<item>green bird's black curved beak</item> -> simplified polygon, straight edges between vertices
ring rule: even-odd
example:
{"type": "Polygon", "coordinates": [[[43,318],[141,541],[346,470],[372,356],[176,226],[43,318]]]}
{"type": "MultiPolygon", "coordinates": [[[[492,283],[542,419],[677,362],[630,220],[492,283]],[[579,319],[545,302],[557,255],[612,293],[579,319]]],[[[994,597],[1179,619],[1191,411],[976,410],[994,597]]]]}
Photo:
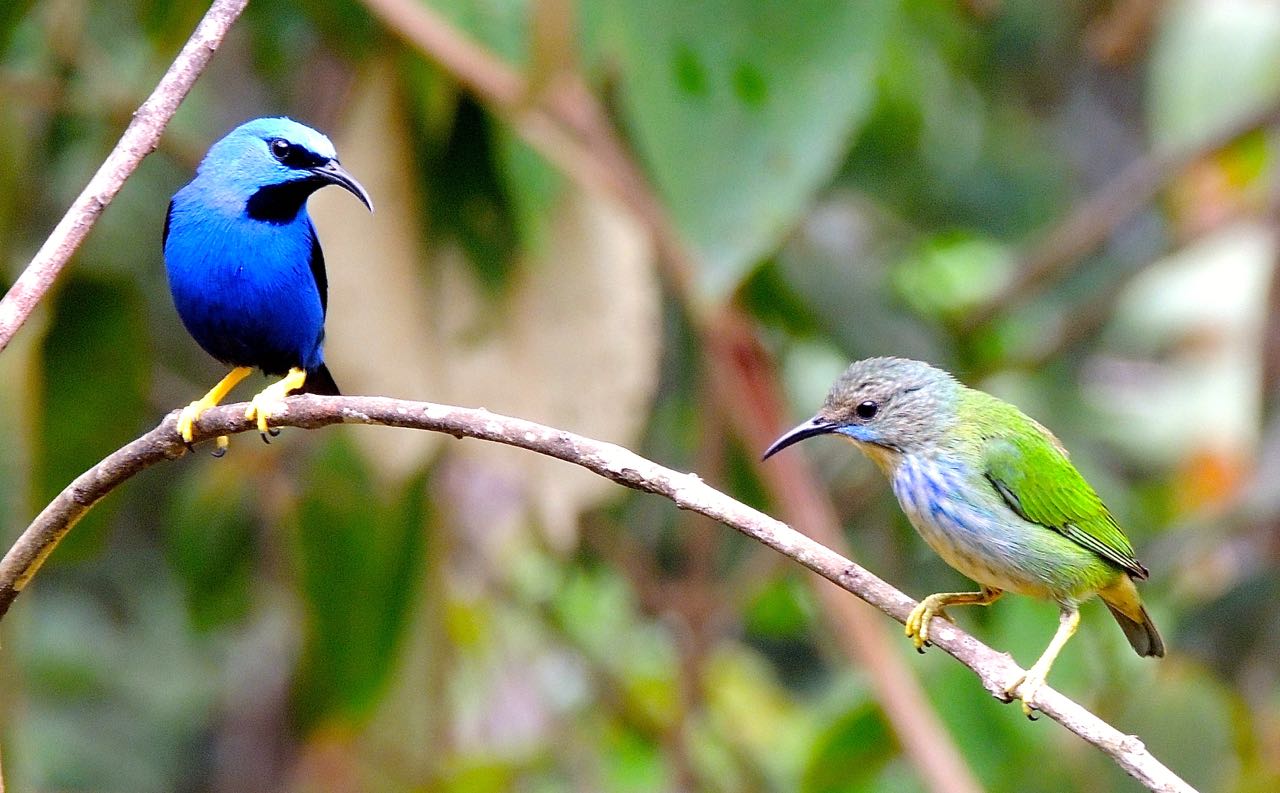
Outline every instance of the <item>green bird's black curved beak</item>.
{"type": "Polygon", "coordinates": [[[841,425],[819,415],[801,424],[779,437],[763,454],[762,461],[785,448],[805,439],[819,435],[833,432],[841,425]]]}
{"type": "Polygon", "coordinates": [[[373,207],[371,198],[365,189],[351,174],[342,167],[336,159],[332,159],[322,164],[309,169],[311,174],[326,182],[337,185],[347,190],[357,197],[372,213],[373,207]]]}

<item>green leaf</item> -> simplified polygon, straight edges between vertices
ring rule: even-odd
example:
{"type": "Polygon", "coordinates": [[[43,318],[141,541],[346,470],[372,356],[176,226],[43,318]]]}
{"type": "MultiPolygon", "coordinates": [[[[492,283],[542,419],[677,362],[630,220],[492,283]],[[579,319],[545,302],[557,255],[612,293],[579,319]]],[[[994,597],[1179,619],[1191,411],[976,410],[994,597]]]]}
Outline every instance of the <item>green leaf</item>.
{"type": "Polygon", "coordinates": [[[451,130],[442,150],[437,152],[423,151],[423,159],[430,164],[424,170],[430,217],[434,226],[432,238],[450,237],[463,248],[481,283],[495,293],[500,292],[517,263],[518,240],[516,215],[511,200],[499,175],[495,126],[477,103],[465,94],[458,100],[451,130]]]}
{"type": "Polygon", "coordinates": [[[207,631],[242,617],[248,612],[252,598],[250,585],[257,548],[251,493],[253,489],[245,468],[212,460],[205,464],[191,466],[175,487],[164,527],[166,555],[184,590],[189,615],[196,630],[207,631]]]}
{"type": "Polygon", "coordinates": [[[771,639],[792,639],[804,636],[814,622],[815,607],[810,589],[794,575],[782,575],[767,581],[754,595],[746,606],[745,619],[745,629],[752,634],[771,639]]]}
{"type": "Polygon", "coordinates": [[[302,594],[308,619],[305,645],[294,687],[295,714],[300,727],[306,730],[328,720],[360,722],[369,716],[387,682],[404,631],[410,621],[410,609],[423,562],[426,514],[423,476],[411,478],[397,497],[382,492],[348,441],[340,438],[328,443],[303,481],[311,483],[298,508],[297,549],[302,594]]]}
{"type": "Polygon", "coordinates": [[[730,0],[690,3],[679,0],[628,0],[618,3],[612,37],[621,69],[622,105],[631,134],[674,219],[705,261],[701,284],[715,298],[735,288],[751,265],[777,245],[818,190],[840,165],[850,141],[871,106],[880,50],[898,4],[879,0],[799,0],[795,2],[730,0]]]}
{"type": "Polygon", "coordinates": [[[800,793],[847,793],[876,790],[877,777],[887,764],[898,752],[896,741],[878,708],[870,703],[856,707],[840,717],[818,737],[803,775],[800,793]]]}
{"type": "MultiPolygon", "coordinates": [[[[43,342],[44,375],[37,485],[40,504],[47,503],[70,482],[109,453],[134,438],[146,412],[150,358],[143,300],[135,288],[123,279],[73,278],[59,291],[55,299],[51,324],[43,342]]],[[[81,557],[99,548],[120,501],[119,496],[107,498],[93,509],[60,544],[57,557],[63,559],[81,557]]]]}

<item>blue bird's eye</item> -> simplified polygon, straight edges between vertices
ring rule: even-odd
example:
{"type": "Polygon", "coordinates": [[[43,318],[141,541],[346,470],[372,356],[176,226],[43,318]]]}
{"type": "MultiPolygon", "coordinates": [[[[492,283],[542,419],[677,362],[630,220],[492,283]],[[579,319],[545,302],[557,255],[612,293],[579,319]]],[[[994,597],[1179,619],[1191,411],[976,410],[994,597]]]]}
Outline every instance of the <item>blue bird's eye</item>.
{"type": "Polygon", "coordinates": [[[293,148],[286,139],[276,138],[269,141],[270,152],[278,161],[285,162],[289,157],[293,148]]]}
{"type": "Polygon", "coordinates": [[[873,401],[864,401],[855,408],[855,413],[857,417],[863,420],[869,420],[875,417],[879,409],[879,405],[873,401]]]}

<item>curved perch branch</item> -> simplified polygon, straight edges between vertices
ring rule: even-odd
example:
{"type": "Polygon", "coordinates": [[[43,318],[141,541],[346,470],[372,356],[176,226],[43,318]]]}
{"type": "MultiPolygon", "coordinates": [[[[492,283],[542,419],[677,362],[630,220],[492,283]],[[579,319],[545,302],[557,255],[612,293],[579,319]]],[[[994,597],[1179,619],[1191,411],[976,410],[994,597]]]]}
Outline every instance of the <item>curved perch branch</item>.
{"type": "Polygon", "coordinates": [[[154,150],[163,131],[230,28],[249,0],[214,0],[194,32],[146,101],[141,105],[113,150],[57,225],[20,276],[0,302],[0,352],[4,349],[38,304],[100,216],[144,157],[154,150]]]}
{"type": "MultiPolygon", "coordinates": [[[[916,602],[871,573],[779,521],[741,503],[702,482],[695,474],[678,472],[659,465],[624,448],[521,419],[502,416],[482,410],[380,397],[327,397],[304,395],[289,398],[286,410],[272,420],[275,425],[312,429],[342,423],[392,426],[434,431],[514,446],[576,464],[627,487],[667,497],[679,506],[716,520],[784,554],[903,623],[916,602]]],[[[93,505],[140,470],[188,453],[175,429],[178,412],[174,410],[159,426],[113,453],[72,482],[37,517],[0,562],[0,619],[65,534],[93,505]]],[[[1040,698],[1040,711],[1112,757],[1119,766],[1153,792],[1194,793],[1194,789],[1151,755],[1137,736],[1126,735],[1055,690],[1045,689],[1040,698]]],[[[934,622],[930,640],[976,673],[987,692],[1003,700],[1003,688],[1023,673],[1007,654],[997,652],[946,621],[934,622]]],[[[199,422],[197,441],[257,429],[244,418],[244,405],[228,405],[208,411],[199,422]]]]}

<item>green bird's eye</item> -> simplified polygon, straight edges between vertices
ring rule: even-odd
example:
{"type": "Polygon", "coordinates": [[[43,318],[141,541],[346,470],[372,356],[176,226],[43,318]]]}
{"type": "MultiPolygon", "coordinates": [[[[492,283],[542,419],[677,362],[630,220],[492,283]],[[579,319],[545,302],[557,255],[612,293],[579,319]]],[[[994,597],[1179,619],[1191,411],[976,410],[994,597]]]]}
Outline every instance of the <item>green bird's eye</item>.
{"type": "Polygon", "coordinates": [[[878,403],[871,401],[864,401],[855,408],[855,413],[858,418],[865,420],[869,420],[875,417],[878,411],[879,407],[878,403]]]}

